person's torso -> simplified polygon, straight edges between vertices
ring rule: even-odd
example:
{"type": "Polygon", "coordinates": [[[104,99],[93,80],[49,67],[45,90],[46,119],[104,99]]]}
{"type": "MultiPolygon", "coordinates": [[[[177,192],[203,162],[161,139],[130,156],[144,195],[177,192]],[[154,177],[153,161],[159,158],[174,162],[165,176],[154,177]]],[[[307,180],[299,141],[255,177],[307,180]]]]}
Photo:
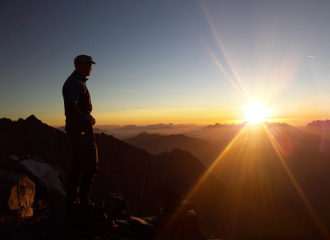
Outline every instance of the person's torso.
{"type": "Polygon", "coordinates": [[[92,108],[91,97],[87,87],[84,81],[79,79],[73,73],[66,81],[63,87],[63,92],[64,102],[65,106],[70,101],[70,97],[77,95],[78,95],[78,97],[74,97],[72,98],[77,98],[76,107],[84,114],[90,114],[92,110],[92,108]]]}
{"type": "Polygon", "coordinates": [[[66,130],[80,130],[92,127],[92,123],[87,123],[88,119],[90,119],[90,114],[92,110],[92,106],[90,94],[85,83],[86,79],[80,79],[81,77],[74,72],[65,82],[62,89],[62,95],[63,93],[65,111],[66,121],[66,130]],[[80,115],[77,110],[77,108],[81,113],[80,115]]]}

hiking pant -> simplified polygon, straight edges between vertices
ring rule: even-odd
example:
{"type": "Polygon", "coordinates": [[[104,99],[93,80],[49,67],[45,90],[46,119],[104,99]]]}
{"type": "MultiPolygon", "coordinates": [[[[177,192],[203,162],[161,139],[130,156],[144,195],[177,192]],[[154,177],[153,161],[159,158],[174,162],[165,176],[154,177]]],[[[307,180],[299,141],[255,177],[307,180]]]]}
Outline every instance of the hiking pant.
{"type": "Polygon", "coordinates": [[[74,207],[74,203],[79,195],[80,207],[87,207],[90,203],[90,194],[93,182],[98,169],[97,165],[98,163],[98,152],[97,147],[95,141],[95,136],[92,129],[82,132],[74,131],[66,132],[72,144],[73,158],[73,164],[71,172],[69,176],[66,191],[66,199],[68,211],[69,210],[74,207]]]}

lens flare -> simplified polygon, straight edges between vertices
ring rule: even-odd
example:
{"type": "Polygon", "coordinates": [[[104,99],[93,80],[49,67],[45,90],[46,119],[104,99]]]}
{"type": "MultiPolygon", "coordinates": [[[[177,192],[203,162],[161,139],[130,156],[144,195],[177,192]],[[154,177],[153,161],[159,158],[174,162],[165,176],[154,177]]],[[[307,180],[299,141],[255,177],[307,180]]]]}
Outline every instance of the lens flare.
{"type": "Polygon", "coordinates": [[[265,121],[266,118],[271,116],[272,114],[272,110],[264,105],[260,103],[256,102],[254,102],[252,103],[246,107],[245,112],[245,116],[248,121],[253,122],[261,122],[265,121]]]}

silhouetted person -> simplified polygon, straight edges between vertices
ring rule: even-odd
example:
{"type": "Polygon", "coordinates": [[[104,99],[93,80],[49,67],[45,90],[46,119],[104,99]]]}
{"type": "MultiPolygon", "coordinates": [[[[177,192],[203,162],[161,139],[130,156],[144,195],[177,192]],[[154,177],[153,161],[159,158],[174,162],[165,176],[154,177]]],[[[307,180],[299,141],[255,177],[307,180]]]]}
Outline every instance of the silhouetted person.
{"type": "Polygon", "coordinates": [[[90,200],[90,193],[94,179],[98,169],[97,165],[98,161],[98,153],[93,130],[93,125],[95,125],[95,119],[91,116],[92,107],[90,95],[86,85],[87,77],[92,73],[92,64],[95,64],[91,57],[86,55],[79,55],[74,60],[75,70],[68,78],[64,84],[62,91],[64,102],[66,121],[65,130],[72,144],[73,156],[73,166],[67,183],[66,194],[67,209],[69,213],[74,213],[77,209],[82,213],[89,213],[93,207],[93,205],[90,200]],[[80,201],[79,208],[77,202],[78,195],[80,201]]]}

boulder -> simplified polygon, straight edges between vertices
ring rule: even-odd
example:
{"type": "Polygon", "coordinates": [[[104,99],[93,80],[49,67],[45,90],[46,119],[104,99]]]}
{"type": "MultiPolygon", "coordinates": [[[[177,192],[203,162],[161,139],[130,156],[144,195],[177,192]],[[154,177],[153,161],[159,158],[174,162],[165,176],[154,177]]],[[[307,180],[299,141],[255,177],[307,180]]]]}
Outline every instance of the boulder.
{"type": "Polygon", "coordinates": [[[145,220],[145,221],[154,225],[154,226],[158,226],[158,220],[156,216],[151,216],[147,217],[141,217],[141,219],[145,220]]]}
{"type": "Polygon", "coordinates": [[[123,198],[118,194],[112,193],[103,193],[102,195],[101,193],[100,199],[103,201],[105,205],[104,210],[108,217],[110,222],[111,222],[116,219],[118,219],[119,215],[121,215],[127,208],[130,204],[131,203],[127,200],[123,198]]]}
{"type": "Polygon", "coordinates": [[[129,223],[137,228],[137,230],[140,236],[151,236],[155,231],[155,226],[153,224],[149,223],[144,220],[143,219],[131,216],[128,220],[129,223]]]}
{"type": "Polygon", "coordinates": [[[18,212],[19,216],[24,217],[28,217],[33,216],[33,210],[32,206],[34,202],[35,194],[35,184],[26,176],[23,178],[18,180],[18,184],[12,187],[11,192],[8,203],[10,210],[18,210],[18,212]]]}

